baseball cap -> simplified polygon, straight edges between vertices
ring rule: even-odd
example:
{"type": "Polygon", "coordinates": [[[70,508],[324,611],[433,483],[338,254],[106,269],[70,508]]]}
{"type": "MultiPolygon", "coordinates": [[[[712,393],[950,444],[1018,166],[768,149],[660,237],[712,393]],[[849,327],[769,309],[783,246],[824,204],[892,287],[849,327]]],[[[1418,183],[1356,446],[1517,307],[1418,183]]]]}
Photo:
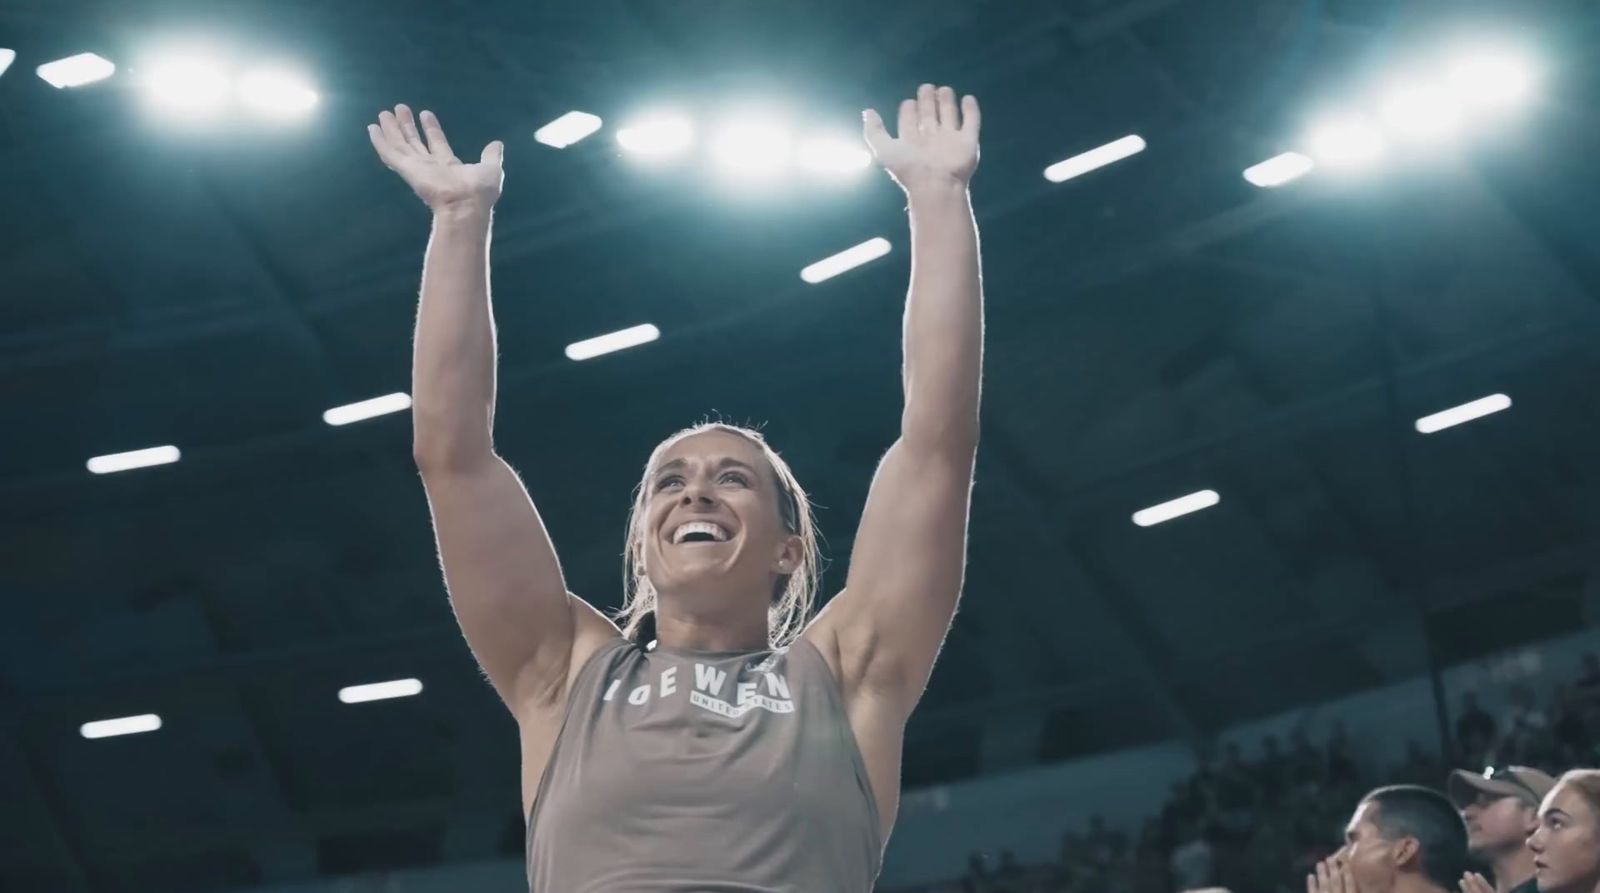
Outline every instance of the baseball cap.
{"type": "Polygon", "coordinates": [[[1541,770],[1519,766],[1491,766],[1480,772],[1456,770],[1448,777],[1447,788],[1449,798],[1460,809],[1475,801],[1481,792],[1503,797],[1508,796],[1517,797],[1537,806],[1555,785],[1555,779],[1541,770]]]}

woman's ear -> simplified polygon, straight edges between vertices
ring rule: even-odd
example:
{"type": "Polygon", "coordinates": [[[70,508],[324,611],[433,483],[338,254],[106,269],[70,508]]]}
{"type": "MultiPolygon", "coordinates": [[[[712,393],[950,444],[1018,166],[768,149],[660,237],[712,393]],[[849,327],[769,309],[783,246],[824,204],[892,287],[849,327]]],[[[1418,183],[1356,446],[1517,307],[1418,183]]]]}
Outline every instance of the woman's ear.
{"type": "Polygon", "coordinates": [[[804,543],[800,536],[791,534],[785,537],[779,546],[774,563],[774,571],[783,576],[791,575],[799,570],[804,557],[804,543]]]}

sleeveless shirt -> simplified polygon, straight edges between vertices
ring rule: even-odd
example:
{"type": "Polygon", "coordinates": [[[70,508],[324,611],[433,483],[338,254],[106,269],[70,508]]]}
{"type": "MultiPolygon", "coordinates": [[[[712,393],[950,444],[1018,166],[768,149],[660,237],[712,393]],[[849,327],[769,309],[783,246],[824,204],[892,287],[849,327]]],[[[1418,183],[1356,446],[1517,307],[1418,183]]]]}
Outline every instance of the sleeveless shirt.
{"type": "Polygon", "coordinates": [[[778,651],[705,652],[659,647],[649,650],[621,637],[602,646],[581,668],[571,688],[561,730],[539,784],[527,828],[527,869],[530,893],[823,893],[868,893],[880,868],[881,846],[877,807],[836,680],[819,652],[804,638],[778,651]]]}

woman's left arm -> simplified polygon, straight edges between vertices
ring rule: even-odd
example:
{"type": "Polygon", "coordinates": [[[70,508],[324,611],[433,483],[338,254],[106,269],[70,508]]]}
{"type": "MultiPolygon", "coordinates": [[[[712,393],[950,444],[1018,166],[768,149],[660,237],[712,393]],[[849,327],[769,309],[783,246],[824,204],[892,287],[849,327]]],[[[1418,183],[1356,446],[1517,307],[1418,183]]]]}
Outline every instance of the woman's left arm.
{"type": "Polygon", "coordinates": [[[836,647],[837,668],[847,691],[865,692],[905,718],[920,698],[957,606],[964,577],[968,515],[978,434],[983,322],[978,236],[967,187],[978,161],[979,105],[967,96],[959,105],[951,88],[922,85],[916,98],[900,104],[897,138],[890,138],[876,112],[865,112],[865,134],[876,158],[907,194],[911,232],[911,278],[904,320],[903,412],[900,435],[876,470],[855,541],[845,587],[817,621],[836,647]]]}

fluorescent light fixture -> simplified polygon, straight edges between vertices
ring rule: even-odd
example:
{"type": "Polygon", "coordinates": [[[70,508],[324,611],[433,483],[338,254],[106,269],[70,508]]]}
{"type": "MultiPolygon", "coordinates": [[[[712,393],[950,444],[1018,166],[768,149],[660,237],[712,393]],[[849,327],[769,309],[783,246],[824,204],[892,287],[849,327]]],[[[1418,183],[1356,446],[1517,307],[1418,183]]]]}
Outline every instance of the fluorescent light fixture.
{"type": "Polygon", "coordinates": [[[796,161],[803,169],[820,174],[848,174],[867,169],[872,163],[872,154],[857,141],[835,138],[814,138],[806,141],[797,149],[796,161]]]}
{"type": "Polygon", "coordinates": [[[1450,90],[1461,103],[1482,107],[1501,108],[1515,105],[1527,99],[1533,92],[1538,76],[1532,61],[1524,55],[1508,48],[1477,48],[1460,52],[1448,67],[1447,80],[1450,90]]]}
{"type": "Polygon", "coordinates": [[[623,149],[640,156],[662,158],[678,155],[693,142],[693,127],[686,118],[672,113],[658,113],[619,129],[615,137],[623,149]]]}
{"type": "Polygon", "coordinates": [[[1317,163],[1330,166],[1356,166],[1372,162],[1383,154],[1385,147],[1383,135],[1376,125],[1364,116],[1350,115],[1341,117],[1323,119],[1313,126],[1308,139],[1311,154],[1317,163]]]}
{"type": "Polygon", "coordinates": [[[712,156],[725,172],[742,177],[759,177],[775,175],[786,168],[792,152],[789,133],[782,125],[766,121],[744,121],[725,126],[715,136],[712,146],[712,156]]]}
{"type": "Polygon", "coordinates": [[[156,60],[146,68],[136,70],[138,82],[151,103],[166,111],[186,115],[204,115],[221,111],[234,89],[227,71],[217,60],[205,55],[179,55],[156,60]]]}
{"type": "Polygon", "coordinates": [[[93,53],[87,52],[39,65],[36,71],[39,77],[57,88],[69,88],[81,86],[108,78],[115,72],[116,68],[113,63],[93,53]]]}
{"type": "Polygon", "coordinates": [[[566,113],[535,131],[534,137],[537,142],[559,149],[572,145],[599,130],[603,123],[601,118],[592,114],[574,110],[566,113]]]}
{"type": "Polygon", "coordinates": [[[3,75],[13,62],[16,56],[15,50],[12,49],[0,48],[0,75],[3,75]]]}
{"type": "Polygon", "coordinates": [[[323,419],[328,425],[338,426],[408,409],[413,403],[408,394],[399,392],[370,399],[329,409],[323,413],[323,419]]]}
{"type": "Polygon", "coordinates": [[[1496,393],[1419,419],[1415,422],[1416,431],[1425,434],[1429,434],[1511,408],[1512,402],[1508,395],[1496,393]]]}
{"type": "Polygon", "coordinates": [[[800,275],[805,282],[815,284],[888,254],[892,248],[890,242],[885,238],[877,237],[809,265],[801,270],[800,275]]]}
{"type": "Polygon", "coordinates": [[[87,739],[96,739],[155,731],[162,727],[162,722],[159,716],[155,714],[140,715],[109,719],[85,723],[80,728],[80,734],[87,739]]]}
{"type": "Polygon", "coordinates": [[[89,458],[86,463],[88,470],[96,474],[105,474],[177,462],[181,456],[178,447],[168,445],[89,458]]]}
{"type": "Polygon", "coordinates": [[[248,73],[238,82],[237,95],[242,105],[266,117],[278,119],[287,119],[303,116],[318,104],[320,97],[306,79],[292,72],[268,69],[260,69],[248,73]]]}
{"type": "Polygon", "coordinates": [[[1135,512],[1132,516],[1133,523],[1141,527],[1149,527],[1178,517],[1217,505],[1221,499],[1215,490],[1206,489],[1135,512]]]}
{"type": "Polygon", "coordinates": [[[1390,130],[1403,137],[1426,140],[1445,138],[1454,133],[1461,124],[1461,109],[1457,98],[1449,91],[1433,84],[1421,83],[1394,88],[1385,98],[1381,107],[1381,118],[1390,130]]]}
{"type": "Polygon", "coordinates": [[[1055,163],[1045,168],[1044,177],[1052,182],[1062,182],[1143,151],[1146,147],[1145,139],[1137,135],[1130,135],[1055,163]]]}
{"type": "Polygon", "coordinates": [[[422,682],[414,678],[396,680],[345,687],[340,690],[338,696],[340,701],[346,704],[351,704],[413,696],[419,694],[423,689],[422,682]]]}
{"type": "Polygon", "coordinates": [[[1243,173],[1244,178],[1253,185],[1264,188],[1270,188],[1280,186],[1300,178],[1313,170],[1316,165],[1310,157],[1297,152],[1285,152],[1246,169],[1243,173]]]}
{"type": "Polygon", "coordinates": [[[566,356],[570,359],[580,361],[651,342],[659,338],[659,330],[653,324],[643,324],[570,344],[565,349],[566,356]]]}

